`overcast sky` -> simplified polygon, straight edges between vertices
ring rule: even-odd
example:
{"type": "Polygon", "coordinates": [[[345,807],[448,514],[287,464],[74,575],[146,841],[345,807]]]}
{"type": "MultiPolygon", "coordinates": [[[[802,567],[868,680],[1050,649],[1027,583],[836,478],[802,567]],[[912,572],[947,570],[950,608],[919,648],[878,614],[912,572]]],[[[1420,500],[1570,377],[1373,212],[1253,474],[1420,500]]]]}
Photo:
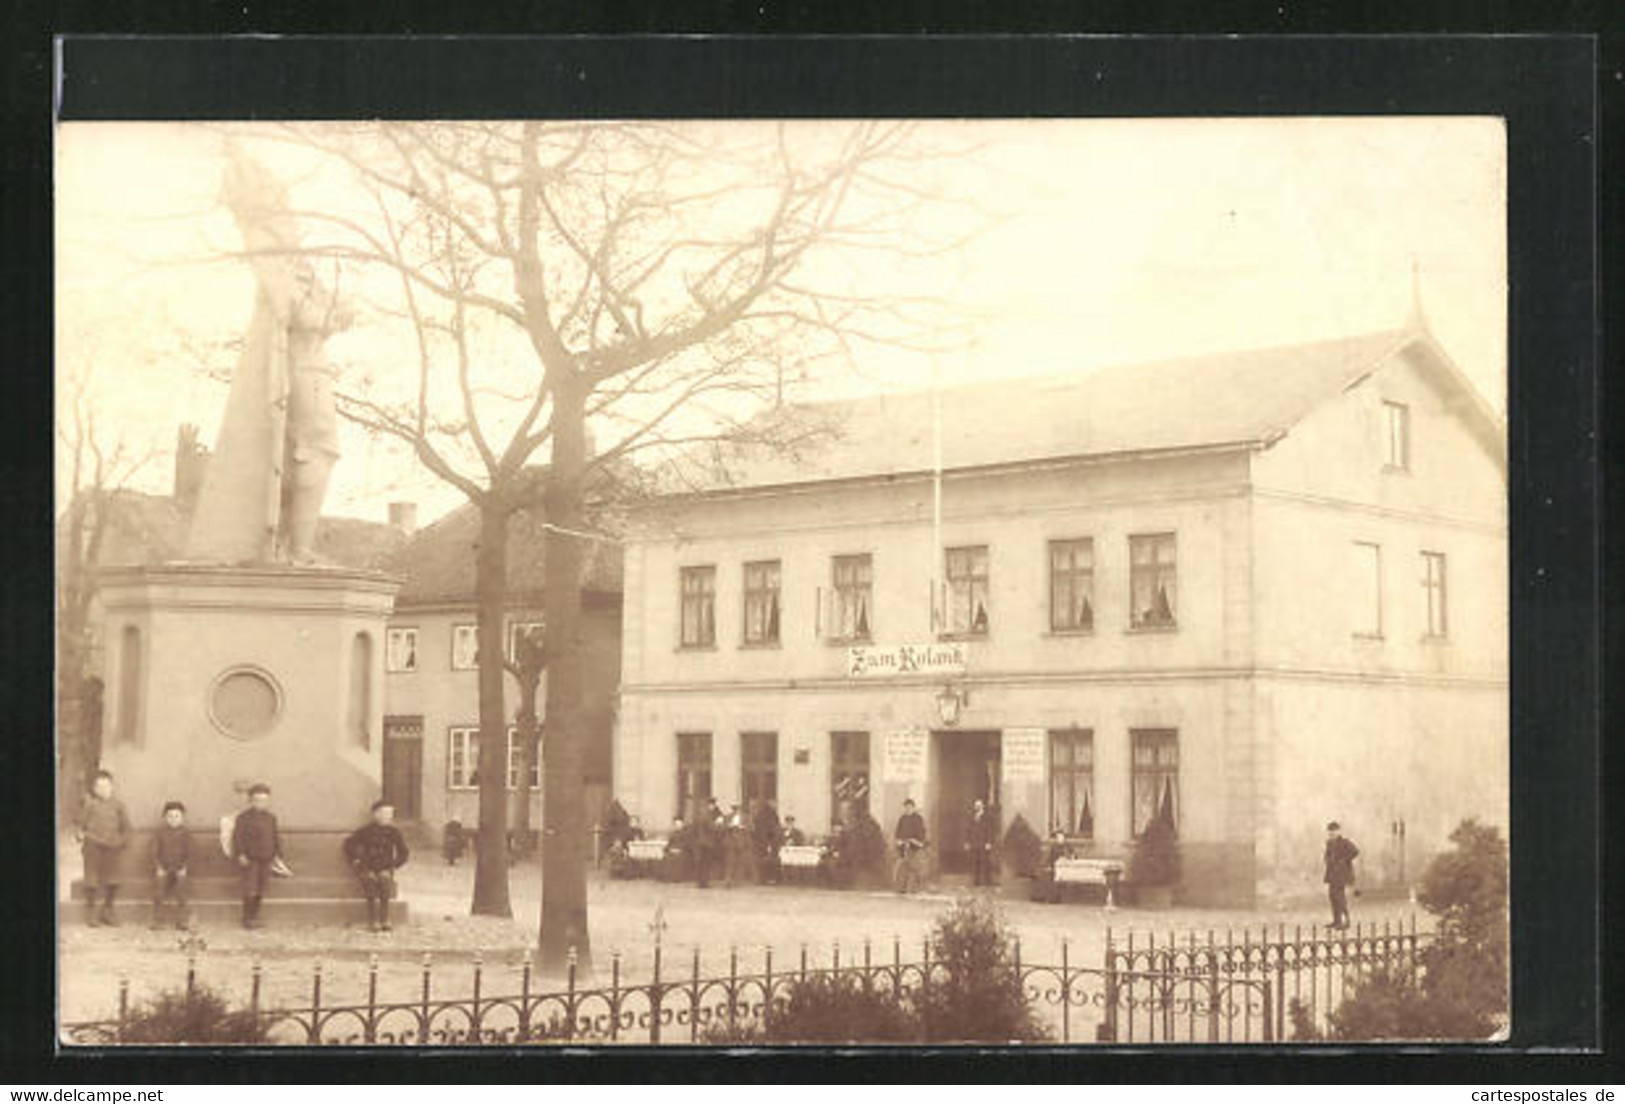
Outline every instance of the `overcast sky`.
{"type": "MultiPolygon", "coordinates": [[[[926,123],[925,138],[979,147],[973,163],[939,165],[942,189],[973,195],[994,217],[974,242],[921,268],[870,273],[962,302],[981,316],[974,348],[938,359],[943,380],[1010,377],[1339,337],[1401,326],[1411,305],[1413,263],[1432,332],[1492,405],[1504,411],[1506,352],[1505,146],[1499,119],[1374,119],[1006,121],[926,123]]],[[[67,124],[57,128],[58,365],[91,365],[100,418],[134,445],[161,451],[136,485],[167,492],[175,426],[194,421],[212,443],[224,401],[225,387],[202,377],[185,347],[246,328],[255,288],[244,264],[192,262],[237,242],[229,218],[216,202],[222,165],[217,137],[197,124],[67,124]]],[[[383,521],[388,500],[414,499],[428,521],[461,500],[389,445],[347,432],[327,511],[383,521]]],[[[828,395],[926,384],[931,359],[894,352],[864,356],[856,372],[823,384],[828,395]]],[[[339,357],[352,371],[394,371],[395,355],[351,345],[339,357]]],[[[272,166],[298,188],[306,167],[293,158],[272,166]]]]}

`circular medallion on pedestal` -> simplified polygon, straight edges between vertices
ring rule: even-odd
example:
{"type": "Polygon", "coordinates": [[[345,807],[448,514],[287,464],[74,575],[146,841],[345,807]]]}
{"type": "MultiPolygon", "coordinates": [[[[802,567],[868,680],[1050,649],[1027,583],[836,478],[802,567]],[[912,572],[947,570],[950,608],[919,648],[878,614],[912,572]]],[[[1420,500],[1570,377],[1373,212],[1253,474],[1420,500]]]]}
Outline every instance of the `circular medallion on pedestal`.
{"type": "Polygon", "coordinates": [[[225,671],[215,679],[210,691],[208,705],[210,720],[223,734],[235,739],[247,741],[263,737],[272,730],[281,712],[283,697],[280,687],[268,672],[253,666],[236,666],[225,671]]]}

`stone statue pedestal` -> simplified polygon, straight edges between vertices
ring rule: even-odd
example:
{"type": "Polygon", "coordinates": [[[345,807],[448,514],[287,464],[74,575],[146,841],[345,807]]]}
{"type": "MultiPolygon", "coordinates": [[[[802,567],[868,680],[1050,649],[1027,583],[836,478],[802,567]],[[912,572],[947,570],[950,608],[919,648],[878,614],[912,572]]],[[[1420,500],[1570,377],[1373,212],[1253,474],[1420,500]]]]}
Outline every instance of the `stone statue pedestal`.
{"type": "Polygon", "coordinates": [[[344,835],[365,822],[381,788],[384,631],[399,581],[377,573],[337,567],[170,565],[104,570],[98,582],[105,614],[106,690],[103,766],[112,772],[137,833],[124,854],[123,901],[130,905],[151,897],[147,846],[166,800],[184,801],[193,841],[193,913],[205,921],[224,911],[234,918],[240,897],[235,869],[220,849],[219,819],[246,806],[246,789],[257,781],[270,785],[287,861],[295,877],[271,880],[263,914],[267,922],[365,920],[361,897],[339,850],[344,835]]]}

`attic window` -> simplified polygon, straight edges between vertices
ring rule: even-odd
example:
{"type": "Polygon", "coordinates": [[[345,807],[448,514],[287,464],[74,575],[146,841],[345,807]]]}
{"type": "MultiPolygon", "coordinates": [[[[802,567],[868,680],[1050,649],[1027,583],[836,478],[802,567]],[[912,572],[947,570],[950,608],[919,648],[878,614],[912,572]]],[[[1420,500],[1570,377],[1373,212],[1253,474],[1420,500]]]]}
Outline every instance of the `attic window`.
{"type": "Polygon", "coordinates": [[[1384,467],[1390,470],[1405,471],[1409,470],[1409,426],[1408,407],[1402,404],[1384,400],[1383,405],[1384,455],[1384,467]]]}

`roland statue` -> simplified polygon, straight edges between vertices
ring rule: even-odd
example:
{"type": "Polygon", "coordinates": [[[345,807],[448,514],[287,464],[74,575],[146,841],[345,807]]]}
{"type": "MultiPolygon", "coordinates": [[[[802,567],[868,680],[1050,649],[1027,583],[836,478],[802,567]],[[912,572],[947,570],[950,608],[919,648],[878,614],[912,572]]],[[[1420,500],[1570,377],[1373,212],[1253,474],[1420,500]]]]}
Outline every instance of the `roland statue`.
{"type": "Polygon", "coordinates": [[[233,376],[219,436],[188,535],[186,555],[190,561],[238,564],[313,564],[318,516],[339,448],[334,389],[335,372],[324,354],[328,337],[352,324],[352,316],[334,287],[323,286],[309,257],[300,255],[299,234],[283,187],[262,167],[234,148],[228,148],[221,198],[237,224],[258,287],[245,346],[233,376]]]}

